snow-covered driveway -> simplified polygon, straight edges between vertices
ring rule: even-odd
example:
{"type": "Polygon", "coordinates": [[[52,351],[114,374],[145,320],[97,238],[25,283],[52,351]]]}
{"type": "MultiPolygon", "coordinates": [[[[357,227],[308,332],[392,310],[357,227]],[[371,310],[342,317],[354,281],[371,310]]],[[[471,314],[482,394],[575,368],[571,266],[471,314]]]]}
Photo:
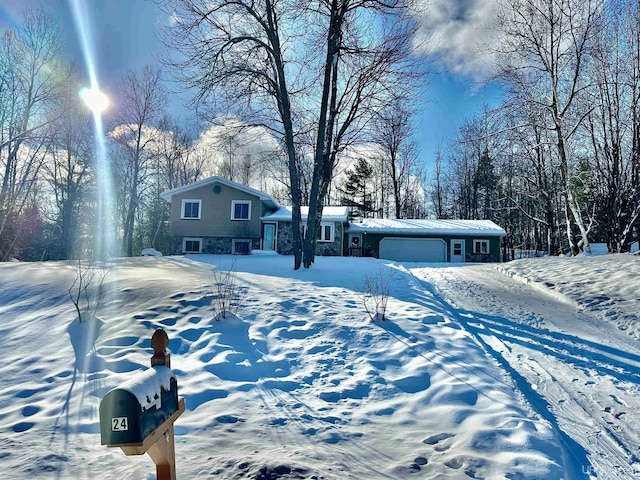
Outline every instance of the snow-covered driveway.
{"type": "MultiPolygon", "coordinates": [[[[565,457],[577,478],[592,476],[609,479],[640,478],[640,417],[640,342],[634,338],[635,332],[625,327],[625,322],[635,313],[620,311],[620,302],[613,302],[612,297],[624,287],[611,280],[618,272],[614,263],[610,271],[600,271],[600,278],[592,278],[591,287],[582,289],[579,296],[569,291],[561,292],[552,282],[532,283],[516,279],[521,271],[516,267],[487,265],[444,266],[437,268],[410,268],[411,272],[446,305],[450,306],[452,316],[509,372],[517,387],[538,414],[555,427],[565,457]],[[609,309],[602,305],[609,301],[609,309]]],[[[564,275],[554,276],[561,279],[577,275],[573,264],[567,263],[564,275]]],[[[634,307],[628,300],[639,301],[625,297],[626,309],[634,307]]],[[[617,267],[628,271],[626,260],[617,267]]]]}

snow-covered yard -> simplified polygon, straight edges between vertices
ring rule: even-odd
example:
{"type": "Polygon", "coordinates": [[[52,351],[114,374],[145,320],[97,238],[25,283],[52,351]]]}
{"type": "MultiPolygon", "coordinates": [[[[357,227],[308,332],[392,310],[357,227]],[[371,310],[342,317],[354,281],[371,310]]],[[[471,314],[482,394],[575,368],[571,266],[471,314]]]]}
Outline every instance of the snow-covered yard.
{"type": "Polygon", "coordinates": [[[272,255],[237,257],[205,256],[117,259],[105,282],[109,292],[97,313],[103,324],[88,356],[73,348],[68,327],[77,317],[67,292],[75,276],[72,266],[62,263],[0,264],[0,349],[2,353],[0,397],[0,469],[2,478],[155,478],[155,467],[148,457],[131,457],[100,445],[98,406],[103,395],[135,371],[149,367],[151,333],[160,326],[169,334],[173,368],[188,409],[176,423],[177,478],[262,479],[481,479],[633,478],[640,476],[640,399],[639,258],[627,255],[522,260],[500,265],[462,265],[395,264],[372,259],[319,257],[313,269],[293,271],[291,258],[272,255]],[[211,268],[227,270],[234,263],[238,283],[249,290],[237,318],[214,322],[210,305],[213,290],[211,268]],[[387,321],[371,322],[361,303],[364,278],[380,274],[391,282],[387,321]]]}

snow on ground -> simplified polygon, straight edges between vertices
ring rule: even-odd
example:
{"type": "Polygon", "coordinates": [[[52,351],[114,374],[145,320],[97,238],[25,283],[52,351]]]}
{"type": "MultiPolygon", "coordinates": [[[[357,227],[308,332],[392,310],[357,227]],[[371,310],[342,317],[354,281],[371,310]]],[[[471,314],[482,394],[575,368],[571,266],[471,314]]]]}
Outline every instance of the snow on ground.
{"type": "Polygon", "coordinates": [[[627,332],[635,338],[640,340],[640,293],[638,289],[640,282],[640,262],[637,256],[631,258],[627,255],[605,255],[603,256],[582,256],[574,258],[565,257],[541,258],[534,262],[513,262],[502,265],[501,270],[508,275],[521,279],[534,285],[540,285],[544,290],[560,299],[569,299],[581,309],[594,313],[604,320],[627,332]]]}
{"type": "Polygon", "coordinates": [[[568,258],[563,257],[520,260],[495,266],[471,265],[460,268],[416,268],[411,271],[430,285],[434,284],[466,328],[487,351],[509,371],[530,405],[562,433],[561,448],[579,464],[581,473],[607,479],[640,478],[640,400],[638,386],[640,382],[640,348],[637,313],[640,309],[639,286],[640,258],[627,255],[568,258]],[[520,281],[512,282],[503,273],[520,281]],[[586,449],[588,463],[583,462],[586,449]]]}
{"type": "Polygon", "coordinates": [[[76,275],[72,266],[64,263],[0,264],[0,379],[0,468],[2,478],[155,478],[155,467],[148,457],[127,457],[119,450],[99,445],[98,404],[105,393],[149,365],[151,334],[161,326],[169,334],[172,366],[188,410],[176,422],[177,478],[264,479],[541,479],[632,478],[638,476],[640,349],[637,326],[639,258],[626,255],[580,258],[529,259],[498,265],[452,265],[398,264],[372,259],[319,257],[312,269],[293,271],[291,257],[260,255],[240,257],[198,255],[189,257],[146,257],[116,260],[105,281],[109,293],[101,303],[93,332],[79,328],[67,291],[76,275]],[[210,305],[214,289],[211,269],[235,270],[238,284],[249,290],[237,317],[214,321],[210,305]],[[389,320],[371,322],[361,303],[365,276],[390,279],[389,320]],[[89,340],[84,346],[75,341],[82,335],[89,340]]]}

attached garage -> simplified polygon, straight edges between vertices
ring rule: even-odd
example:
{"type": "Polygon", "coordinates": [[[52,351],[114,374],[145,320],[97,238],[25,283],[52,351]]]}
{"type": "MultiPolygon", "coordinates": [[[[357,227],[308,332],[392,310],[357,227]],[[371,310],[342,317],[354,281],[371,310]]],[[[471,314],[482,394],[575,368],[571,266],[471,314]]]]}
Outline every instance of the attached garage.
{"type": "Polygon", "coordinates": [[[460,262],[500,262],[501,240],[506,234],[503,229],[491,221],[485,220],[439,220],[417,219],[365,219],[361,221],[349,223],[345,229],[343,255],[352,256],[367,256],[401,262],[429,262],[433,263],[460,262]]]}
{"type": "Polygon", "coordinates": [[[446,243],[441,239],[417,238],[401,238],[385,237],[380,241],[379,248],[379,258],[404,262],[447,262],[447,250],[446,243]]]}

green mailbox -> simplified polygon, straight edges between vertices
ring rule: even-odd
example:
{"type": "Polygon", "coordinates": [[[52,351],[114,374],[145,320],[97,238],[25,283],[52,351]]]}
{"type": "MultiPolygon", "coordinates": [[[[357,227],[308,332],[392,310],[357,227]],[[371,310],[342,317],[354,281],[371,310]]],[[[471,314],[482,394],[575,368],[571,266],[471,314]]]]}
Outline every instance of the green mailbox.
{"type": "Polygon", "coordinates": [[[101,445],[116,446],[140,444],[178,410],[178,403],[177,380],[171,369],[165,366],[155,366],[138,374],[118,387],[111,390],[103,398],[99,406],[101,441],[101,445]]]}
{"type": "Polygon", "coordinates": [[[165,330],[157,329],[151,338],[151,346],[154,351],[151,361],[151,368],[136,374],[126,382],[108,392],[103,398],[99,406],[101,444],[110,447],[119,447],[127,456],[148,454],[156,465],[156,480],[176,480],[175,457],[174,422],[185,410],[184,398],[179,398],[176,377],[171,369],[170,356],[166,349],[169,343],[165,330]]]}

